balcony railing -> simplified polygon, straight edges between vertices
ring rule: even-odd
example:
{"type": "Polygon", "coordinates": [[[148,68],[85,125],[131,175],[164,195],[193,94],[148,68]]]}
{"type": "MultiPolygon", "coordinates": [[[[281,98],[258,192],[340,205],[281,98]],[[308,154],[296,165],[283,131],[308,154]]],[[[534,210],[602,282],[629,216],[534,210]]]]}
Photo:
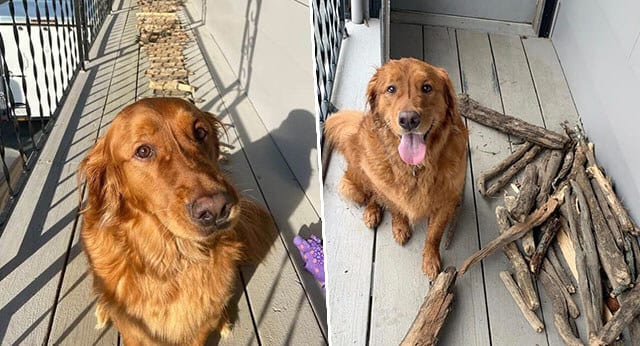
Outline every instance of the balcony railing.
{"type": "Polygon", "coordinates": [[[3,225],[40,150],[43,146],[49,132],[77,74],[84,66],[85,57],[111,8],[112,0],[0,0],[0,159],[1,163],[0,182],[0,225],[3,225]]]}

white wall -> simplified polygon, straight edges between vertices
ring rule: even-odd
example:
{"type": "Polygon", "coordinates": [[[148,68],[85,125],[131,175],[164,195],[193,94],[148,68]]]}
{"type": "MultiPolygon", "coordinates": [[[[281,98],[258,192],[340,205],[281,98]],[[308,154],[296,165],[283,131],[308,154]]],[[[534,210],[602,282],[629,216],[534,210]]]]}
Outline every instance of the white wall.
{"type": "Polygon", "coordinates": [[[191,0],[186,3],[195,25],[203,24],[216,41],[235,73],[253,105],[296,176],[305,189],[316,211],[320,212],[320,192],[317,173],[316,128],[314,104],[313,69],[309,0],[191,0]]]}
{"type": "Polygon", "coordinates": [[[633,0],[561,0],[552,40],[561,62],[578,110],[588,135],[595,144],[599,162],[613,179],[616,185],[616,189],[635,220],[640,223],[640,162],[638,150],[638,125],[640,125],[640,107],[635,105],[640,97],[640,44],[637,40],[640,36],[640,2],[633,0]]]}

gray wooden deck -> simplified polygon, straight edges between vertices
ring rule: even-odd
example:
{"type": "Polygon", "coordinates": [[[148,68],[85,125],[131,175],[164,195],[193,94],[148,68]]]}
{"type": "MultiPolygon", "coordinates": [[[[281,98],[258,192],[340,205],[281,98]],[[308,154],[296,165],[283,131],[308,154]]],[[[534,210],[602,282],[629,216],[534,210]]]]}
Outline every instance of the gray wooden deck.
{"type": "MultiPolygon", "coordinates": [[[[429,288],[428,281],[421,271],[422,251],[427,223],[419,224],[409,242],[403,248],[395,243],[390,230],[391,222],[388,213],[376,231],[368,230],[361,221],[362,209],[351,204],[338,195],[338,184],[345,167],[343,156],[334,153],[329,165],[324,186],[325,220],[325,248],[327,260],[330,344],[381,345],[396,345],[403,337],[413,320],[429,288]]],[[[483,33],[449,28],[391,23],[391,58],[413,56],[447,69],[458,92],[464,91],[483,104],[557,131],[564,120],[577,124],[578,116],[552,43],[546,39],[483,33]]],[[[499,279],[499,271],[511,269],[505,257],[498,253],[472,268],[457,281],[455,306],[441,333],[440,345],[562,345],[552,322],[552,311],[549,299],[542,293],[541,309],[546,328],[542,334],[535,333],[525,320],[499,279]]],[[[492,129],[467,121],[470,132],[470,156],[463,202],[451,248],[442,252],[444,265],[460,266],[463,260],[498,235],[493,209],[502,201],[485,199],[476,190],[474,179],[483,171],[497,163],[511,152],[513,143],[510,138],[492,129]]],[[[360,104],[364,105],[364,82],[360,104]]]]}
{"type": "MultiPolygon", "coordinates": [[[[91,53],[87,70],[80,73],[46,144],[0,239],[0,345],[23,344],[115,345],[121,343],[114,327],[95,331],[94,302],[86,260],[79,243],[78,190],[76,172],[79,163],[98,136],[102,134],[119,110],[137,99],[152,95],[144,75],[146,60],[136,41],[135,0],[122,0],[116,2],[91,53]]],[[[319,210],[310,201],[319,200],[319,196],[307,197],[306,188],[315,181],[300,182],[294,175],[254,108],[238,87],[239,83],[211,36],[204,32],[202,27],[192,26],[195,42],[187,50],[187,67],[196,73],[189,79],[198,89],[196,97],[201,108],[220,115],[223,121],[234,124],[227,142],[231,144],[229,170],[239,190],[266,205],[274,216],[280,235],[266,260],[256,268],[244,268],[237,295],[238,317],[232,337],[221,343],[235,345],[326,344],[326,310],[323,291],[301,265],[301,259],[291,240],[297,234],[321,233],[319,210]]],[[[284,122],[279,131],[286,131],[284,122]]],[[[314,148],[299,148],[310,151],[314,148]]]]}

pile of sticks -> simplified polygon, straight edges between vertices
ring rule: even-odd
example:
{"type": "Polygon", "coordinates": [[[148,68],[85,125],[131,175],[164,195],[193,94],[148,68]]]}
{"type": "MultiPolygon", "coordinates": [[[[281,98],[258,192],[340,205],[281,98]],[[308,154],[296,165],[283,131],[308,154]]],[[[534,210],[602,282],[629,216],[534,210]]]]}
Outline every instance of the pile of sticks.
{"type": "Polygon", "coordinates": [[[494,197],[511,187],[516,191],[515,195],[504,194],[504,206],[497,207],[496,214],[500,235],[462,264],[459,275],[463,275],[468,268],[501,248],[511,263],[515,278],[508,272],[500,272],[500,277],[534,331],[542,332],[544,327],[536,312],[540,305],[533,280],[538,280],[552,301],[555,327],[567,345],[609,345],[619,340],[624,329],[631,344],[640,346],[640,287],[637,283],[640,270],[640,248],[638,244],[639,229],[633,222],[595,158],[593,145],[579,128],[571,128],[564,123],[565,134],[556,133],[482,106],[466,95],[459,95],[460,113],[467,118],[524,140],[523,144],[502,162],[479,177],[477,183],[480,193],[486,197],[494,197]],[[581,312],[574,296],[579,298],[586,321],[588,335],[581,339],[577,332],[575,320],[581,312]],[[512,182],[516,176],[520,177],[519,187],[512,182]]]}
{"type": "Polygon", "coordinates": [[[184,49],[190,41],[190,37],[183,28],[177,14],[182,4],[182,0],[138,0],[140,10],[137,14],[137,27],[139,34],[139,43],[144,49],[148,57],[150,66],[145,73],[149,80],[149,88],[153,90],[156,95],[190,97],[195,92],[195,88],[189,84],[188,77],[192,73],[186,69],[185,62],[184,49]]]}

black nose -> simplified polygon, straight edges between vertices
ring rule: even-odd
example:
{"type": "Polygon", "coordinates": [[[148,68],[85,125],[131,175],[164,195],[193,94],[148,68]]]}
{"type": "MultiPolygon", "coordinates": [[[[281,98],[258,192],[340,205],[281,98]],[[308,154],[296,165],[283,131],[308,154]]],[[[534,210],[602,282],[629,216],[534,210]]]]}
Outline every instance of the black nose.
{"type": "Polygon", "coordinates": [[[415,111],[401,111],[399,114],[399,125],[404,129],[408,131],[412,130],[418,127],[420,123],[420,115],[415,111]]]}
{"type": "Polygon", "coordinates": [[[216,226],[221,226],[227,221],[231,210],[232,204],[229,197],[226,193],[218,193],[211,196],[203,196],[196,199],[187,205],[190,216],[194,221],[201,225],[206,227],[215,225],[216,226]]]}

